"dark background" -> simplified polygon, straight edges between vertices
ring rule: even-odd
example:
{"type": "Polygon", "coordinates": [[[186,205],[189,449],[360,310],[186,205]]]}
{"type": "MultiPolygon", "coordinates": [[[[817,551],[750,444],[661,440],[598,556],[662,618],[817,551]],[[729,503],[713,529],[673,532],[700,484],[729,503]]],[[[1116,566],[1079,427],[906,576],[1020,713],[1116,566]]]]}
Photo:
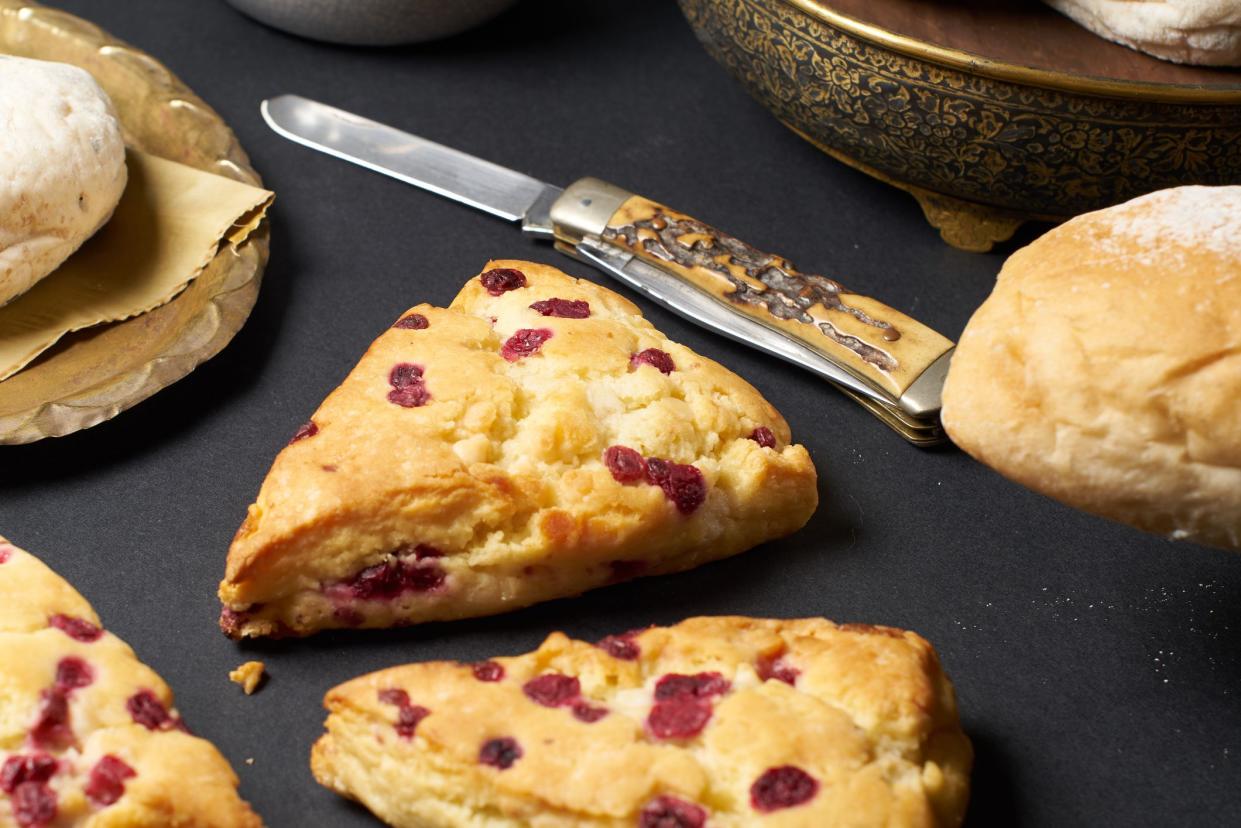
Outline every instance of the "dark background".
{"type": "Polygon", "coordinates": [[[229,543],[275,454],[392,318],[417,302],[446,303],[489,257],[532,258],[596,279],[591,270],[530,241],[503,223],[287,142],[268,132],[257,111],[263,97],[294,91],[394,124],[562,185],[588,173],[615,181],[875,295],[955,338],[987,292],[1008,248],[987,256],[956,251],[941,243],[912,199],[830,160],[785,130],[708,58],[671,2],[529,0],[483,29],[427,47],[374,51],[318,45],[265,29],[214,0],[60,0],[59,4],[159,57],[227,119],[278,199],[272,215],[272,257],[259,302],[246,328],[218,358],[118,419],[67,438],[0,450],[0,532],[47,560],[93,602],[105,622],[168,680],[192,729],[218,744],[242,777],[242,792],[271,825],[374,825],[369,815],[313,784],[306,756],[322,725],[321,697],[331,686],[364,672],[411,660],[479,658],[527,651],[555,628],[592,640],[606,633],[701,614],[808,615],[909,627],[933,641],[957,687],[964,724],[977,749],[970,825],[1236,824],[1241,815],[1241,607],[1241,557],[1161,540],[1078,513],[1012,485],[957,451],[917,451],[822,382],[639,302],[659,328],[750,379],[782,411],[819,466],[823,504],[809,526],[796,536],[684,575],[631,583],[501,617],[399,631],[321,635],[310,640],[237,646],[217,632],[215,591],[229,543]],[[266,660],[272,679],[263,692],[246,699],[225,673],[249,657],[266,660]]]}

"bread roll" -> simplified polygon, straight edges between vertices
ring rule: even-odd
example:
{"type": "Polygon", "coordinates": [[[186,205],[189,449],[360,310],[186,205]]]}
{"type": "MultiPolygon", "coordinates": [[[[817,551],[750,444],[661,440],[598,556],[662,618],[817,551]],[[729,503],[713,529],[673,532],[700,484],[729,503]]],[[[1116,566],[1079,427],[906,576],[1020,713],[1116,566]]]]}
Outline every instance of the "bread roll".
{"type": "Polygon", "coordinates": [[[0,55],[0,119],[4,136],[0,143],[0,306],[22,293],[57,268],[110,218],[126,185],[125,147],[111,101],[87,71],[68,65],[0,55]]]}
{"type": "Polygon", "coordinates": [[[1049,4],[1081,25],[1107,39],[1161,58],[1179,63],[1228,66],[1241,64],[1241,0],[1046,0],[1049,4]]]}
{"type": "Polygon", "coordinates": [[[1235,549],[1241,548],[1241,187],[1176,187],[1071,220],[1015,254],[1005,263],[993,293],[969,321],[953,359],[943,395],[943,422],[951,438],[968,453],[1016,481],[1075,507],[1167,536],[1235,549]]]}

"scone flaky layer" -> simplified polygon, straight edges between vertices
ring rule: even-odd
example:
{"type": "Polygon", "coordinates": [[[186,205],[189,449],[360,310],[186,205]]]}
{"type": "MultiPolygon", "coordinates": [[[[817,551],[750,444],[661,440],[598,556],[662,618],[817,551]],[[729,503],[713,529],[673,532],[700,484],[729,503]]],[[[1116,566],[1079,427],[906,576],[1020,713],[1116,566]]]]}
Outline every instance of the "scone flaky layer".
{"type": "Polygon", "coordinates": [[[364,804],[390,824],[404,828],[473,828],[649,826],[668,824],[722,828],[746,826],[931,826],[960,824],[966,805],[972,750],[958,723],[953,691],[927,641],[896,629],[832,624],[821,619],[778,621],[726,617],[692,619],[670,628],[653,628],[586,644],[555,633],[534,653],[470,665],[439,662],[398,667],[361,677],[329,692],[327,731],[312,753],[312,767],[319,782],[364,804]]]}
{"type": "Polygon", "coordinates": [[[226,631],[233,635],[302,634],[325,627],[378,626],[490,614],[641,575],[683,570],[792,532],[805,523],[817,504],[816,475],[805,448],[791,444],[786,421],[754,388],[721,366],[665,338],[622,296],[541,264],[490,262],[483,276],[470,280],[449,309],[415,306],[383,334],[288,447],[278,456],[230,551],[221,593],[226,631]]]}

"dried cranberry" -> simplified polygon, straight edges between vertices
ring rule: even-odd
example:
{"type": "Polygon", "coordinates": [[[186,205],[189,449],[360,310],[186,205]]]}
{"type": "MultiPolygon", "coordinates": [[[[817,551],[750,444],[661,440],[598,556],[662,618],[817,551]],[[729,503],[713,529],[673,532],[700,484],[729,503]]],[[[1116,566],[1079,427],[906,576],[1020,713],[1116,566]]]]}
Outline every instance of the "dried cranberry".
{"type": "Polygon", "coordinates": [[[315,436],[319,431],[318,425],[312,420],[299,427],[289,442],[289,446],[304,439],[315,436]]]}
{"type": "Polygon", "coordinates": [[[405,690],[397,688],[389,688],[378,691],[377,698],[381,703],[393,705],[401,707],[410,705],[410,698],[405,690]]]}
{"type": "Polygon", "coordinates": [[[102,629],[87,620],[60,614],[49,617],[49,624],[60,630],[73,639],[85,643],[90,643],[98,640],[103,634],[102,629]]]}
{"type": "Polygon", "coordinates": [[[650,733],[658,739],[681,739],[692,738],[700,733],[712,716],[712,709],[709,701],[687,698],[676,698],[666,701],[656,702],[648,715],[647,724],[650,733]]]}
{"type": "Polygon", "coordinates": [[[524,287],[528,284],[525,275],[519,270],[511,268],[497,268],[485,272],[479,277],[481,283],[490,295],[499,296],[506,292],[524,287]]]}
{"type": "Polygon", "coordinates": [[[526,696],[540,705],[548,707],[556,707],[569,703],[581,695],[579,678],[552,673],[537,677],[525,683],[523,690],[526,696]]]}
{"type": "Polygon", "coordinates": [[[12,547],[5,545],[0,545],[0,564],[7,563],[10,558],[12,547]]]}
{"type": "Polygon", "coordinates": [[[18,785],[27,782],[45,783],[57,772],[58,764],[54,758],[46,754],[12,755],[0,767],[0,791],[11,795],[18,785]]]}
{"type": "Polygon", "coordinates": [[[659,679],[655,687],[654,698],[659,701],[678,699],[701,699],[708,700],[714,696],[726,694],[731,688],[731,683],[719,673],[712,671],[692,675],[678,674],[666,674],[659,679]]]}
{"type": "Polygon", "coordinates": [[[413,313],[405,316],[398,320],[392,327],[399,329],[421,330],[429,327],[429,320],[423,314],[417,313],[413,313]]]}
{"type": "Polygon", "coordinates": [[[41,693],[41,702],[37,719],[30,732],[31,740],[36,746],[57,749],[62,749],[72,746],[76,741],[69,722],[70,713],[65,692],[54,687],[41,693]]]}
{"type": "Polygon", "coordinates": [[[774,434],[769,427],[759,426],[752,431],[749,438],[761,446],[774,449],[776,446],[776,439],[774,434]]]}
{"type": "Polygon", "coordinates": [[[394,598],[401,592],[402,582],[399,564],[395,561],[390,560],[364,569],[348,581],[348,588],[358,600],[373,600],[394,598]]]}
{"type": "Polygon", "coordinates": [[[125,789],[124,780],[135,777],[137,772],[125,762],[116,756],[109,754],[101,758],[91,770],[85,789],[86,796],[94,803],[101,807],[112,805],[123,796],[125,789]]]}
{"type": "Polygon", "coordinates": [[[555,317],[577,319],[589,318],[590,314],[589,302],[582,300],[568,300],[557,298],[536,301],[529,307],[545,317],[555,317]]]}
{"type": "Polygon", "coordinates": [[[671,356],[664,351],[652,347],[632,355],[630,361],[631,367],[635,369],[643,364],[649,365],[666,375],[672,373],[676,368],[671,356]]]}
{"type": "Polygon", "coordinates": [[[514,739],[507,737],[488,740],[480,749],[479,759],[480,763],[504,770],[512,766],[523,754],[521,747],[514,739]]]}
{"type": "Polygon", "coordinates": [[[519,329],[502,345],[501,354],[504,359],[510,362],[514,362],[537,353],[545,342],[555,334],[549,329],[519,329]]]}
{"type": "Polygon", "coordinates": [[[79,658],[70,656],[62,659],[58,663],[54,686],[67,694],[74,689],[89,686],[94,680],[93,670],[86,662],[79,658]]]}
{"type": "Polygon", "coordinates": [[[165,730],[178,724],[163,704],[151,690],[140,690],[127,700],[127,708],[134,722],[145,727],[149,730],[165,730]]]}
{"type": "Polygon", "coordinates": [[[477,680],[485,682],[496,682],[502,680],[505,674],[505,670],[503,666],[496,662],[492,661],[485,661],[473,664],[471,668],[474,676],[477,680]]]}
{"type": "Polygon", "coordinates": [[[401,582],[404,589],[420,592],[432,591],[442,586],[446,579],[446,574],[440,565],[434,562],[418,561],[404,564],[401,569],[401,582]]]}
{"type": "Polygon", "coordinates": [[[785,661],[781,656],[763,656],[758,659],[756,667],[759,678],[765,681],[772,679],[778,680],[790,685],[795,685],[797,679],[800,674],[800,670],[785,661]]]}
{"type": "Polygon", "coordinates": [[[383,703],[398,706],[398,718],[394,728],[401,737],[407,739],[412,738],[419,723],[430,714],[431,710],[420,705],[412,705],[406,691],[395,688],[378,691],[378,699],[383,703]]]}
{"type": "Polygon", "coordinates": [[[707,812],[700,806],[669,796],[664,795],[658,797],[647,804],[640,813],[639,828],[703,828],[706,822],[707,812]]]}
{"type": "Polygon", "coordinates": [[[574,717],[583,722],[588,723],[593,723],[607,716],[609,712],[607,708],[594,706],[583,700],[579,700],[572,703],[571,711],[574,717]]]}
{"type": "Polygon", "coordinates": [[[803,770],[794,766],[785,765],[767,770],[754,782],[750,789],[751,803],[755,810],[762,812],[769,812],[800,805],[812,799],[818,791],[819,783],[803,770]]]}
{"type": "Polygon", "coordinates": [[[412,551],[417,560],[422,560],[443,557],[443,552],[435,547],[428,544],[417,544],[412,551]]]}
{"type": "Polygon", "coordinates": [[[633,639],[633,633],[627,633],[620,635],[610,635],[599,641],[597,645],[611,656],[618,659],[632,661],[637,659],[640,654],[640,647],[633,639]]]}
{"type": "Polygon", "coordinates": [[[41,828],[56,819],[58,811],[56,794],[43,782],[24,782],[16,787],[12,795],[12,809],[14,818],[19,828],[41,828]]]}
{"type": "Polygon", "coordinates": [[[604,462],[615,480],[621,483],[626,484],[639,482],[646,478],[647,474],[646,463],[639,452],[633,449],[619,445],[614,445],[607,448],[604,453],[604,462]]]}
{"type": "Polygon", "coordinates": [[[410,363],[399,363],[391,369],[389,376],[389,382],[392,388],[387,397],[390,402],[407,408],[425,405],[432,398],[425,385],[422,366],[410,363]]]}
{"type": "Polygon", "coordinates": [[[646,458],[647,478],[652,485],[658,485],[681,513],[687,515],[693,513],[705,500],[707,491],[705,480],[701,472],[694,465],[680,464],[656,458],[646,458]]]}
{"type": "Polygon", "coordinates": [[[220,629],[227,635],[231,637],[239,634],[242,626],[249,620],[250,616],[249,612],[234,610],[228,607],[222,607],[219,620],[220,629]]]}

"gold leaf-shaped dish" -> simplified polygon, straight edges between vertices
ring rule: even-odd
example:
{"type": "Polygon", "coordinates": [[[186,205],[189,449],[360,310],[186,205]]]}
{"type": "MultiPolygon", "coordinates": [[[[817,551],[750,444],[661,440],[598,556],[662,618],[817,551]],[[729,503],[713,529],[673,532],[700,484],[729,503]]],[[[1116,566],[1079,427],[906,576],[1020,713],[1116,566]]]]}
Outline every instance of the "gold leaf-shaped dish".
{"type": "MultiPolygon", "coordinates": [[[[269,229],[266,221],[237,249],[224,245],[204,271],[172,301],[141,316],[71,334],[21,372],[0,383],[0,444],[26,443],[87,428],[111,418],[180,379],[221,350],[241,328],[256,301],[269,250],[269,229]]],[[[108,93],[116,107],[127,143],[143,151],[255,186],[263,185],[230,128],[220,117],[156,59],[120,41],[78,17],[24,0],[0,0],[0,53],[71,63],[88,70],[108,93]]]]}

